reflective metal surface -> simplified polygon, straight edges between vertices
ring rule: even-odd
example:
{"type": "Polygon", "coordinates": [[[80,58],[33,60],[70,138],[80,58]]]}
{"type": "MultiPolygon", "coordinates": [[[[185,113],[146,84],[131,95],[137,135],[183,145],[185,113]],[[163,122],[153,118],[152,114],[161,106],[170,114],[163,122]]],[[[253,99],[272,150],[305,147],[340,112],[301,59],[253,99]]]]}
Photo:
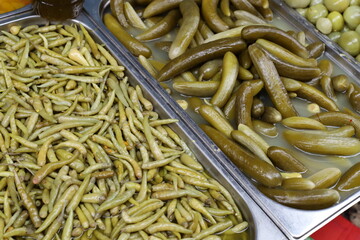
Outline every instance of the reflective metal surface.
{"type": "MultiPolygon", "coordinates": [[[[138,62],[112,35],[106,28],[102,22],[102,15],[108,6],[109,1],[88,0],[85,4],[86,11],[91,15],[95,22],[102,30],[116,47],[124,52],[124,56],[128,58],[134,68],[138,69],[145,79],[168,103],[173,110],[181,115],[182,119],[188,123],[187,126],[192,130],[195,135],[199,136],[198,141],[209,148],[212,158],[218,161],[233,177],[266,213],[285,234],[288,239],[304,239],[360,200],[360,191],[355,191],[343,197],[339,203],[332,207],[322,210],[311,211],[309,210],[301,210],[287,207],[279,204],[271,200],[260,193],[249,179],[239,170],[235,166],[201,130],[197,126],[175,102],[170,97],[150,75],[138,62]]],[[[325,41],[312,31],[308,25],[290,14],[290,10],[285,7],[281,2],[276,0],[271,2],[271,7],[276,15],[277,21],[295,30],[305,31],[309,42],[317,40],[325,41]]],[[[356,82],[360,83],[359,76],[360,78],[359,69],[357,65],[345,58],[340,57],[339,49],[328,44],[326,52],[324,57],[329,59],[336,64],[336,69],[345,73],[356,82]]],[[[272,235],[261,234],[265,237],[257,239],[278,239],[276,238],[268,237],[272,235]]],[[[263,229],[256,229],[262,233],[263,229]]]]}
{"type": "MultiPolygon", "coordinates": [[[[287,238],[271,220],[267,215],[253,200],[227,170],[224,166],[227,160],[221,157],[225,162],[220,163],[214,155],[214,151],[218,151],[202,132],[198,131],[197,126],[173,100],[160,88],[148,80],[147,73],[138,70],[138,64],[128,55],[127,50],[118,44],[117,42],[105,28],[99,19],[93,18],[94,14],[91,9],[99,9],[100,2],[96,0],[92,1],[88,0],[85,3],[87,11],[83,11],[76,19],[67,21],[61,24],[67,24],[76,23],[84,25],[92,35],[96,42],[103,43],[112,54],[126,69],[126,74],[129,78],[130,85],[140,85],[143,90],[144,96],[150,100],[161,118],[176,118],[180,121],[171,125],[172,129],[185,141],[201,163],[206,167],[207,171],[225,187],[231,194],[238,205],[245,218],[249,223],[249,233],[250,239],[256,239],[260,240],[267,239],[271,239],[282,240],[287,238]]],[[[6,18],[0,19],[0,30],[8,30],[14,24],[25,26],[33,24],[44,25],[50,23],[36,15],[30,10],[12,15],[6,18]]]]}

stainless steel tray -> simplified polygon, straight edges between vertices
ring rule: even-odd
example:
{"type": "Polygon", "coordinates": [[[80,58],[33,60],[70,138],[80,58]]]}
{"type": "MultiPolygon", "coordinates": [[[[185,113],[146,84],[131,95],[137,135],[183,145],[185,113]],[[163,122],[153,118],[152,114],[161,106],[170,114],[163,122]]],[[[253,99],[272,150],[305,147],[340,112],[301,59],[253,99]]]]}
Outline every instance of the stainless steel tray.
{"type": "MultiPolygon", "coordinates": [[[[238,169],[235,166],[200,129],[194,122],[188,118],[187,123],[194,133],[200,137],[199,141],[203,142],[207,146],[211,146],[210,150],[214,158],[221,163],[224,167],[235,179],[276,224],[285,234],[290,239],[304,239],[360,200],[360,191],[352,192],[341,200],[339,203],[332,207],[322,210],[313,211],[290,208],[279,204],[266,197],[258,191],[250,180],[238,169]]],[[[186,115],[182,109],[165,92],[159,85],[157,81],[149,74],[127,50],[123,51],[125,47],[121,45],[113,35],[107,30],[102,21],[102,14],[108,9],[109,0],[96,1],[98,0],[88,0],[85,4],[86,11],[91,15],[95,22],[109,38],[118,49],[125,52],[125,57],[130,57],[129,61],[133,64],[151,85],[157,88],[156,90],[162,95],[175,111],[180,113],[186,119],[186,115]]],[[[320,39],[313,32],[309,30],[307,25],[298,24],[287,12],[285,8],[275,0],[271,3],[271,7],[274,12],[275,16],[274,22],[290,29],[304,31],[308,37],[307,41],[312,42],[320,39]]],[[[339,56],[338,50],[328,46],[324,58],[330,59],[335,65],[335,71],[339,73],[345,73],[356,82],[360,83],[358,69],[352,63],[339,56]]],[[[354,160],[359,162],[359,159],[354,160]]]]}
{"type": "Polygon", "coordinates": [[[325,43],[329,50],[332,51],[337,55],[333,55],[338,58],[342,58],[342,60],[347,62],[346,64],[352,69],[349,71],[353,71],[355,75],[360,76],[360,62],[356,61],[356,59],[344,50],[336,43],[329,38],[329,37],[317,30],[315,26],[305,18],[298,13],[297,11],[290,7],[282,0],[272,0],[273,6],[277,8],[282,10],[280,14],[285,13],[282,17],[286,18],[291,23],[298,26],[298,28],[302,28],[307,30],[313,36],[325,43]]]}
{"type": "MultiPolygon", "coordinates": [[[[126,74],[129,78],[130,85],[140,85],[143,90],[144,96],[152,102],[155,109],[161,118],[176,118],[180,120],[178,123],[172,124],[172,129],[184,140],[200,162],[206,167],[207,171],[225,187],[230,192],[245,218],[249,223],[249,229],[248,231],[250,239],[267,239],[268,235],[280,240],[287,238],[285,236],[263,211],[226,170],[220,163],[213,158],[212,153],[209,148],[203,141],[204,136],[198,135],[192,128],[192,124],[187,123],[192,120],[170,107],[174,103],[168,101],[169,97],[164,97],[163,93],[159,93],[158,89],[150,84],[128,58],[124,57],[125,53],[123,48],[120,48],[113,43],[103,31],[99,25],[97,25],[88,12],[84,11],[75,19],[62,23],[67,24],[75,23],[80,24],[86,27],[93,37],[95,41],[104,44],[121,65],[126,68],[126,74]]],[[[34,14],[31,9],[0,20],[0,30],[8,30],[12,25],[17,24],[24,26],[33,24],[44,25],[49,23],[49,22],[34,14]]]]}

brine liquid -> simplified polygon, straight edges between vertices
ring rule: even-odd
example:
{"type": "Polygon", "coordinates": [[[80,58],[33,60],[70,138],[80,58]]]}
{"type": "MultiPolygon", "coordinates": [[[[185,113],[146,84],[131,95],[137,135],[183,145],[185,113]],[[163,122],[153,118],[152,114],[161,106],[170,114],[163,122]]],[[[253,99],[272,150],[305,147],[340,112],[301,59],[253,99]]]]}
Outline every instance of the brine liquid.
{"type": "Polygon", "coordinates": [[[34,0],[33,5],[35,12],[45,19],[52,21],[62,21],[68,19],[74,18],[78,16],[82,9],[83,4],[84,0],[34,0]]]}

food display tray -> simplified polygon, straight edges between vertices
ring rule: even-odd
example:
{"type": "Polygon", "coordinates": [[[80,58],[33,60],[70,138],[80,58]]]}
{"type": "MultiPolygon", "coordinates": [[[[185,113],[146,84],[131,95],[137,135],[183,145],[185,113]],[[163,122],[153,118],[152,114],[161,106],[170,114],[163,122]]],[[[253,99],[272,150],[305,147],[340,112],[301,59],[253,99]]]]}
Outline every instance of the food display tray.
{"type": "MultiPolygon", "coordinates": [[[[166,93],[155,79],[145,70],[134,56],[108,31],[103,23],[102,18],[104,12],[109,11],[109,0],[104,0],[100,1],[96,0],[87,0],[85,3],[85,9],[89,14],[95,23],[118,50],[122,52],[139,74],[143,75],[145,80],[165,99],[172,109],[180,115],[182,119],[186,119],[187,125],[203,144],[209,148],[210,154],[213,160],[219,162],[233,177],[236,181],[253,199],[265,212],[284,233],[288,239],[304,239],[320,228],[360,200],[360,191],[354,191],[343,196],[338,204],[326,209],[318,210],[301,210],[288,207],[277,203],[268,198],[257,190],[252,181],[241,172],[202,131],[197,125],[197,121],[189,118],[181,107],[166,93]]],[[[270,1],[271,8],[274,13],[274,25],[278,26],[286,30],[304,31],[308,42],[321,41],[325,41],[312,31],[309,25],[300,21],[279,1],[270,1]]],[[[327,43],[326,47],[326,51],[322,57],[328,59],[334,63],[334,72],[339,74],[342,73],[347,75],[355,82],[360,83],[360,78],[359,70],[356,64],[348,59],[341,56],[339,49],[327,43]]],[[[358,156],[357,159],[352,159],[354,163],[359,161],[358,156]]],[[[326,166],[331,168],[331,163],[327,163],[326,166]]],[[[267,237],[263,239],[277,239],[267,237]]]]}
{"type": "MultiPolygon", "coordinates": [[[[203,134],[196,130],[195,123],[182,111],[173,107],[176,104],[167,95],[145,78],[144,74],[126,53],[126,49],[121,47],[112,39],[98,20],[92,17],[91,11],[84,11],[75,19],[63,22],[60,24],[82,24],[90,33],[96,42],[103,44],[116,59],[119,63],[125,67],[125,74],[128,76],[130,85],[138,85],[142,88],[144,96],[153,103],[154,108],[161,118],[166,119],[171,118],[180,120],[176,123],[172,123],[171,127],[187,144],[201,164],[206,167],[208,173],[227,189],[233,197],[244,217],[249,223],[248,235],[250,239],[256,240],[267,239],[269,235],[273,239],[283,240],[287,238],[277,226],[255,202],[235,179],[227,170],[230,166],[226,167],[213,156],[213,145],[203,134]]],[[[37,15],[30,8],[25,11],[10,14],[5,18],[0,18],[0,30],[7,30],[14,25],[26,26],[34,24],[41,25],[49,24],[49,22],[37,15]]],[[[87,1],[93,8],[97,7],[98,1],[87,1]]]]}

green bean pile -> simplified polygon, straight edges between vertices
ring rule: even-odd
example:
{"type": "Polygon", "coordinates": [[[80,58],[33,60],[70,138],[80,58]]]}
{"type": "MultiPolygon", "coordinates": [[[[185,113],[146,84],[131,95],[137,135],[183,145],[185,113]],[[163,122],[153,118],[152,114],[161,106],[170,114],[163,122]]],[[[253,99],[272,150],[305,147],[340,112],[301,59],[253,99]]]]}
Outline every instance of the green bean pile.
{"type": "Polygon", "coordinates": [[[103,239],[236,239],[247,236],[247,225],[229,192],[222,185],[205,173],[203,167],[195,158],[184,142],[168,125],[178,121],[174,119],[160,119],[151,102],[144,97],[140,87],[130,85],[124,70],[102,45],[97,44],[82,25],[52,25],[44,26],[32,25],[25,27],[14,25],[7,31],[2,31],[0,38],[0,146],[1,150],[0,181],[0,239],[22,239],[26,237],[34,239],[103,239]]]}
{"type": "MultiPolygon", "coordinates": [[[[321,41],[308,42],[304,32],[287,31],[270,23],[273,16],[268,0],[178,0],[174,1],[158,0],[151,1],[145,0],[129,3],[122,0],[110,0],[110,12],[104,14],[103,19],[105,25],[139,61],[182,105],[200,125],[202,129],[236,166],[251,179],[261,192],[277,202],[291,207],[303,209],[320,209],[329,207],[339,202],[341,192],[356,191],[360,188],[360,164],[356,164],[360,151],[360,86],[343,74],[337,74],[331,61],[324,58],[325,46],[321,41]],[[335,158],[339,161],[330,163],[335,158]]],[[[292,1],[299,4],[310,1],[292,1]]],[[[347,1],[332,1],[334,4],[347,1]]]]}

